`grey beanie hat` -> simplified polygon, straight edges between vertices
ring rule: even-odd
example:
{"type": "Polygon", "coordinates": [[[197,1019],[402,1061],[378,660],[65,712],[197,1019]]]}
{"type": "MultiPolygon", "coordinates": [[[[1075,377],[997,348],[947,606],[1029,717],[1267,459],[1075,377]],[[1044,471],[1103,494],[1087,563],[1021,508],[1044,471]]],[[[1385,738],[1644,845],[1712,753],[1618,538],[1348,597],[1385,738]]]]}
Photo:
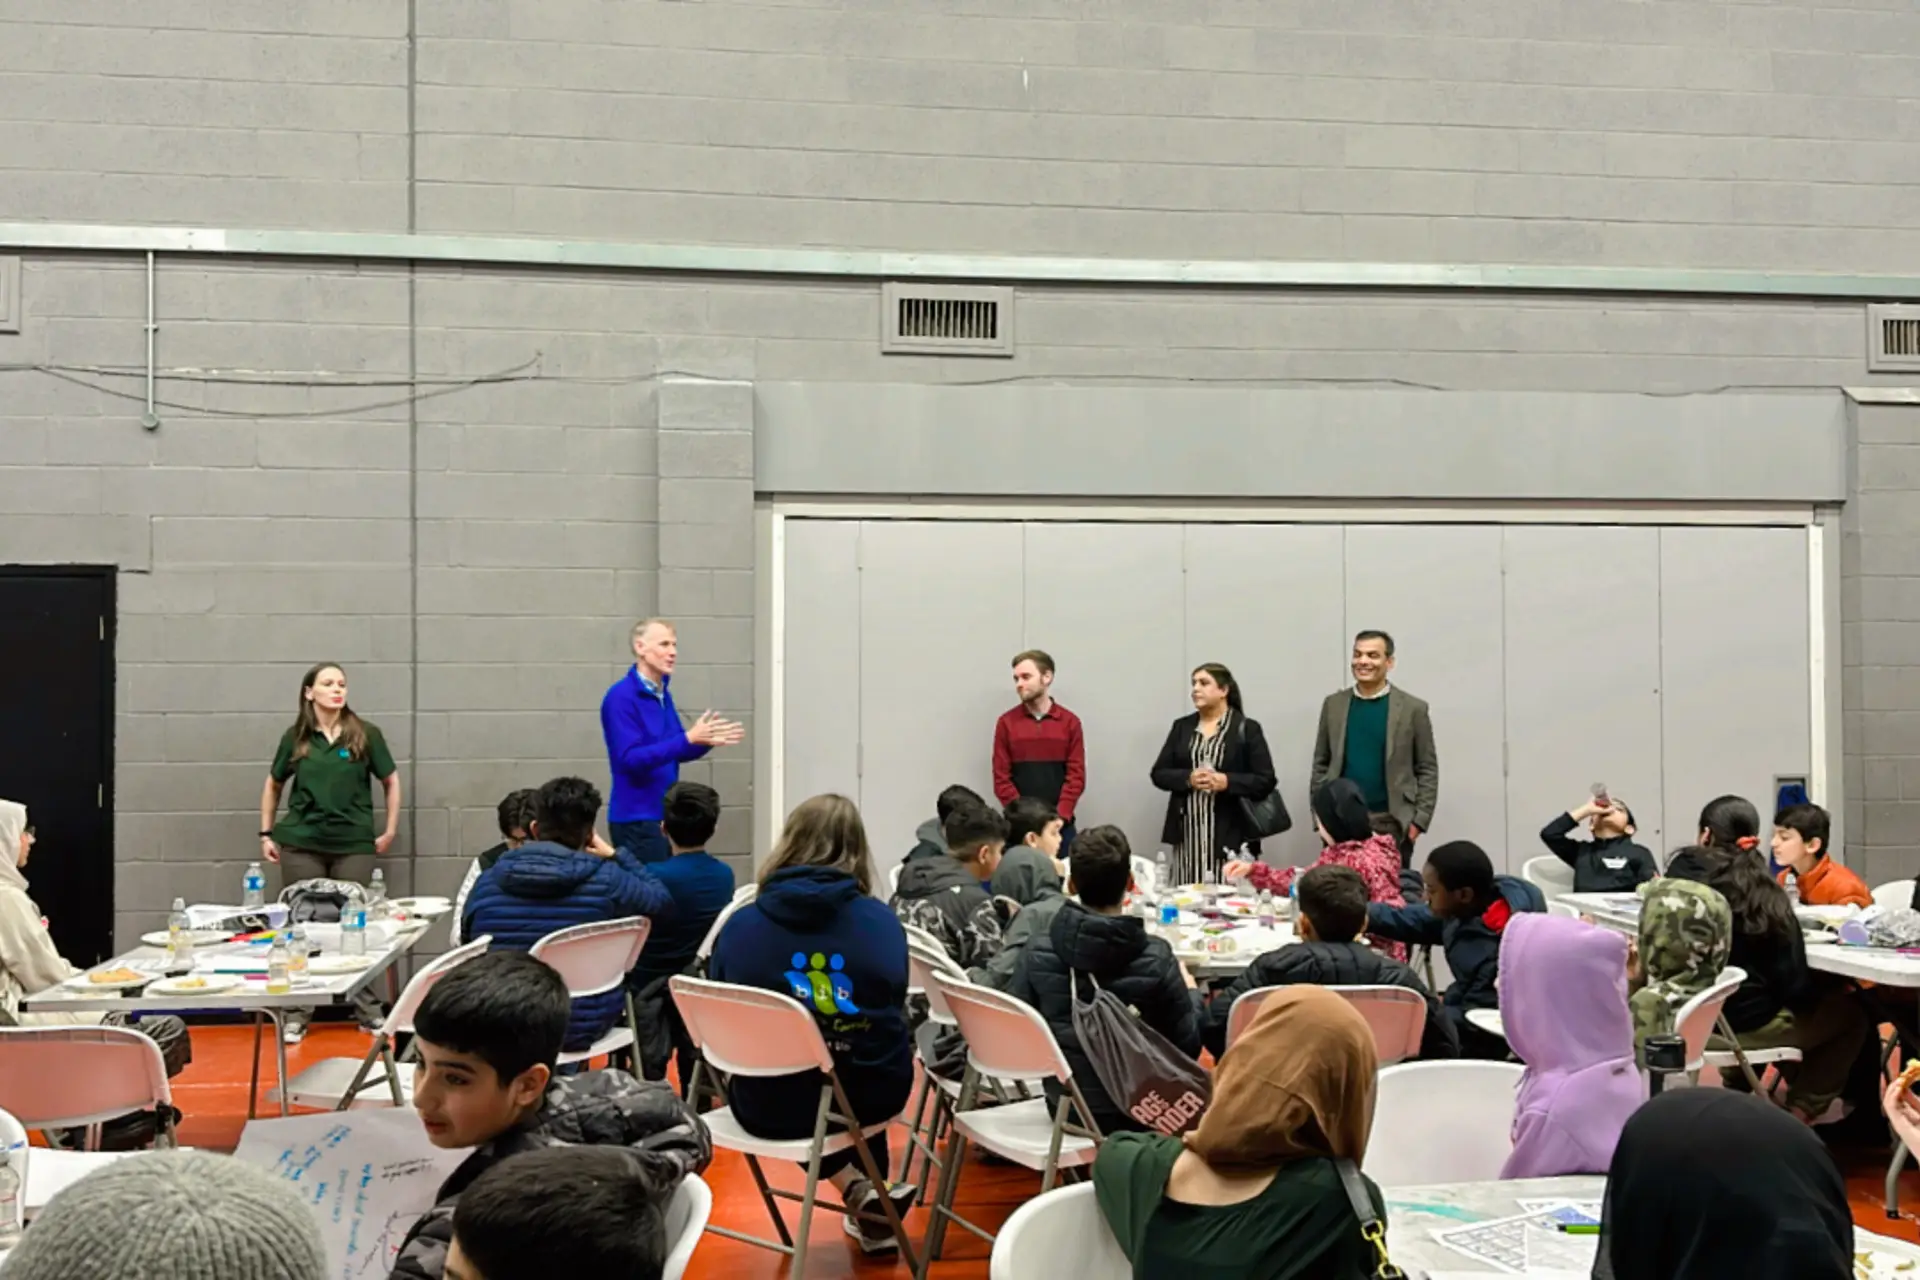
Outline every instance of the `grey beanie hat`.
{"type": "Polygon", "coordinates": [[[161,1151],[129,1157],[97,1170],[54,1197],[29,1226],[19,1246],[4,1260],[7,1280],[323,1280],[328,1270],[315,1219],[288,1183],[230,1156],[196,1151],[161,1151]]]}

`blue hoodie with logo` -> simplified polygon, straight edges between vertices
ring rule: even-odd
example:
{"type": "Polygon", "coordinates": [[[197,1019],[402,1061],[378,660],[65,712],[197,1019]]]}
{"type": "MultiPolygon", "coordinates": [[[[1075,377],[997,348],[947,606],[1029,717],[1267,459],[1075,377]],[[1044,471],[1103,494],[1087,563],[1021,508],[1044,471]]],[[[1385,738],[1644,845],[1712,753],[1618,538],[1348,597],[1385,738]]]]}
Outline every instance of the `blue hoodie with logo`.
{"type": "MultiPolygon", "coordinates": [[[[778,870],[721,930],[709,962],[709,975],[715,980],[777,991],[793,996],[814,1014],[855,1112],[866,1125],[893,1117],[903,1105],[911,1088],[913,1059],[905,1012],[908,978],[905,932],[888,905],[864,893],[852,875],[828,868],[804,866],[778,870]]],[[[821,1082],[817,1071],[796,1076],[734,1080],[728,1096],[738,1118],[749,1131],[770,1138],[811,1136],[821,1082]]]]}

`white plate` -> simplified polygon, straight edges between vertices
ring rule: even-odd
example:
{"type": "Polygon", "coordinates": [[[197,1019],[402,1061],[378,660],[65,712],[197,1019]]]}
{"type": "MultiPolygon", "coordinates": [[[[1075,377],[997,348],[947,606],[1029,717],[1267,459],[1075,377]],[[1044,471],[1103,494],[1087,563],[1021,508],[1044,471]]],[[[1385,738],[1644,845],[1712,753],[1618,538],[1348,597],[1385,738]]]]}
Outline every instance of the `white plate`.
{"type": "Polygon", "coordinates": [[[212,995],[232,990],[242,985],[243,978],[230,974],[209,973],[164,978],[154,982],[148,987],[148,994],[168,996],[189,996],[212,995]],[[201,984],[191,987],[181,985],[189,980],[201,984]]]}
{"type": "Polygon", "coordinates": [[[375,958],[368,956],[332,954],[310,957],[308,964],[309,973],[320,976],[337,976],[361,972],[373,964],[375,958]]]}
{"type": "Polygon", "coordinates": [[[158,975],[158,970],[143,970],[137,963],[121,966],[112,965],[100,967],[97,971],[103,972],[113,968],[129,968],[140,975],[135,979],[106,982],[95,982],[85,973],[68,980],[64,985],[73,990],[104,992],[124,991],[144,986],[153,982],[158,975]]]}
{"type": "MultiPolygon", "coordinates": [[[[202,947],[220,944],[229,940],[233,935],[225,931],[213,930],[188,931],[192,947],[202,947]]],[[[144,934],[141,938],[142,943],[149,946],[164,948],[169,945],[169,933],[165,929],[144,934]]]]}

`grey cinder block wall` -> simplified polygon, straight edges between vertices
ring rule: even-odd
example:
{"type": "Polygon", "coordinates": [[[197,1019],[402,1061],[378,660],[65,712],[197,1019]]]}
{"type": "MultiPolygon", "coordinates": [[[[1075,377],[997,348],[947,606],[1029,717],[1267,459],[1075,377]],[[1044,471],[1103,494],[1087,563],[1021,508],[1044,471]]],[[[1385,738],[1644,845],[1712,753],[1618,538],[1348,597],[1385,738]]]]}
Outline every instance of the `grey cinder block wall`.
{"type": "MultiPolygon", "coordinates": [[[[1713,395],[1724,388],[1901,387],[1867,371],[1863,303],[1920,263],[1916,196],[1920,10],[1880,0],[1714,4],[1666,0],[1114,0],[1093,10],[1061,0],[960,0],[941,6],[713,0],[154,0],[129,17],[108,4],[0,2],[0,223],[130,225],[1066,257],[1125,263],[1190,259],[1848,273],[1868,281],[1829,299],[1674,291],[1510,293],[1020,283],[1011,360],[882,356],[875,280],[404,263],[363,258],[162,254],[155,274],[162,426],[140,429],[146,272],[139,256],[20,247],[21,312],[0,335],[0,561],[109,563],[121,567],[116,792],[120,933],[151,924],[173,891],[218,892],[250,854],[259,777],[307,663],[337,657],[406,762],[415,888],[446,892],[490,832],[499,793],[564,769],[604,778],[594,709],[636,616],[659,611],[682,619],[681,702],[751,718],[754,686],[753,386],[764,381],[1411,385],[1439,394],[1509,389],[1713,395]]],[[[1920,868],[1920,609],[1914,406],[1856,404],[1857,490],[1842,516],[1846,817],[1876,879],[1920,868]]],[[[721,845],[746,865],[753,756],[741,747],[703,766],[730,804],[721,845]]]]}

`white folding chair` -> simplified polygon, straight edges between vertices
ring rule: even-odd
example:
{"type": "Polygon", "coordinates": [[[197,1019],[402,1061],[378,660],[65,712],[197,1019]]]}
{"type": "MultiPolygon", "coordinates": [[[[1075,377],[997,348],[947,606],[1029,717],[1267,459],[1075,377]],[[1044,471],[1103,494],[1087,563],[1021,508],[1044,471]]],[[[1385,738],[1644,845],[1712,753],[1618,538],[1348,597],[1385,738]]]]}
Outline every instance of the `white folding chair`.
{"type": "Polygon", "coordinates": [[[570,997],[578,999],[623,989],[626,1026],[615,1025],[586,1049],[561,1053],[557,1065],[565,1066],[638,1045],[639,1033],[631,992],[625,990],[627,976],[637,962],[650,932],[650,919],[636,916],[569,927],[550,933],[534,944],[529,953],[553,967],[566,982],[570,997]]]}
{"type": "Polygon", "coordinates": [[[1262,1004],[1272,993],[1284,989],[1279,986],[1250,988],[1235,998],[1229,1010],[1225,1039],[1225,1046],[1230,1049],[1235,1042],[1256,1017],[1262,1004]]]}
{"type": "Polygon", "coordinates": [[[888,869],[888,875],[890,894],[897,893],[899,881],[902,874],[903,864],[895,864],[888,869]]]}
{"type": "Polygon", "coordinates": [[[1581,919],[1581,913],[1577,908],[1557,898],[1549,898],[1547,904],[1548,914],[1575,919],[1581,919]]]}
{"type": "Polygon", "coordinates": [[[1573,870],[1557,857],[1546,855],[1528,859],[1523,865],[1521,878],[1539,889],[1550,904],[1561,895],[1573,892],[1575,884],[1573,870]]]}
{"type": "Polygon", "coordinates": [[[1099,1210],[1091,1182],[1060,1188],[1024,1202],[1004,1223],[991,1251],[989,1280],[1106,1280],[1131,1275],[1131,1265],[1099,1210]]]}
{"type": "Polygon", "coordinates": [[[1520,1064],[1462,1060],[1406,1063],[1382,1068],[1379,1072],[1372,1132],[1364,1165],[1365,1172],[1383,1187],[1394,1187],[1496,1180],[1510,1153],[1516,1089],[1525,1069],[1520,1064]]]}
{"type": "Polygon", "coordinates": [[[1050,1191],[1059,1172],[1089,1166],[1097,1153],[1100,1134],[1089,1108],[1050,1029],[1037,1011],[1011,995],[932,973],[928,982],[943,995],[968,1044],[968,1065],[951,1121],[948,1145],[916,1280],[925,1280],[928,1265],[941,1254],[948,1220],[991,1242],[994,1235],[957,1214],[953,1207],[968,1142],[975,1143],[996,1155],[1041,1173],[1041,1193],[1050,1191]],[[976,1105],[985,1079],[1040,1085],[1049,1080],[1059,1083],[1059,1102],[1050,1110],[1044,1097],[983,1107],[976,1105]]]}
{"type": "Polygon", "coordinates": [[[666,1236],[671,1243],[661,1274],[663,1280],[681,1280],[710,1219],[713,1199],[711,1187],[698,1175],[690,1174],[682,1179],[668,1204],[665,1215],[666,1236]]]}
{"type": "MultiPolygon", "coordinates": [[[[668,984],[690,1038],[703,1054],[688,1095],[698,1098],[701,1075],[710,1068],[726,1077],[775,1077],[819,1070],[823,1079],[811,1140],[764,1139],[748,1133],[727,1106],[703,1113],[714,1146],[743,1154],[781,1239],[777,1242],[709,1224],[705,1230],[790,1255],[793,1276],[803,1275],[822,1158],[851,1148],[873,1187],[883,1190],[887,1185],[863,1139],[885,1132],[896,1116],[874,1120],[854,1116],[813,1013],[787,994],[682,976],[674,976],[668,984]],[[804,1190],[800,1195],[770,1187],[759,1162],[762,1158],[792,1161],[806,1167],[804,1190]],[[796,1228],[790,1232],[775,1198],[798,1200],[801,1207],[796,1228]]],[[[910,1268],[916,1257],[891,1197],[882,1193],[877,1201],[910,1268]]],[[[827,1206],[852,1213],[848,1206],[827,1206]]]]}
{"type": "Polygon", "coordinates": [[[716,941],[722,929],[734,912],[757,897],[757,883],[750,882],[736,890],[731,901],[716,918],[696,951],[695,962],[703,966],[711,956],[716,941]]]}
{"type": "Polygon", "coordinates": [[[86,1126],[86,1150],[98,1150],[101,1124],[135,1111],[154,1110],[158,1121],[157,1147],[173,1146],[171,1094],[162,1053],[154,1041],[132,1028],[102,1026],[0,1027],[0,1100],[22,1127],[44,1131],[86,1126]]]}
{"type": "MultiPolygon", "coordinates": [[[[1752,1091],[1758,1096],[1767,1097],[1757,1067],[1802,1060],[1801,1050],[1790,1046],[1762,1049],[1746,1049],[1726,1021],[1723,1009],[1717,1013],[1709,1034],[1715,1034],[1729,1046],[1724,1049],[1704,1048],[1699,1058],[1703,1067],[1721,1070],[1739,1069],[1745,1076],[1752,1091]]],[[[1749,976],[1742,968],[1730,966],[1723,969],[1711,991],[1729,983],[1731,987],[1721,1001],[1721,1006],[1749,976]]],[[[1689,1045],[1690,1063],[1693,1054],[1689,1045]]],[[[1676,1013],[1676,1027],[1680,1023],[1676,1013]]]]}
{"type": "Polygon", "coordinates": [[[1915,895],[1915,880],[1908,878],[1879,885],[1872,890],[1873,905],[1883,908],[1897,907],[1904,908],[1911,906],[1915,895]]]}
{"type": "MultiPolygon", "coordinates": [[[[445,974],[487,951],[492,938],[484,935],[438,957],[419,970],[408,983],[373,1036],[373,1041],[361,1060],[334,1056],[311,1065],[285,1084],[287,1103],[308,1108],[340,1110],[362,1107],[410,1106],[413,1087],[411,1073],[402,1073],[394,1050],[398,1036],[413,1032],[413,1021],[428,992],[445,974]],[[376,1062],[384,1069],[380,1076],[369,1078],[376,1062]]],[[[280,1090],[269,1091],[269,1100],[278,1102],[280,1090]]]]}
{"type": "MultiPolygon", "coordinates": [[[[921,1181],[922,1203],[930,1193],[931,1171],[943,1168],[935,1150],[961,1089],[959,1084],[933,1073],[930,1047],[935,1033],[929,1032],[916,1048],[922,1071],[909,1104],[908,1145],[899,1182],[912,1183],[912,1158],[917,1151],[923,1158],[921,1181]]],[[[928,1005],[927,1023],[934,1028],[954,1028],[958,1022],[931,976],[937,973],[964,984],[971,979],[926,932],[908,925],[909,994],[923,995],[928,1005]]]]}
{"type": "Polygon", "coordinates": [[[1746,971],[1736,967],[1723,968],[1713,984],[1687,1000],[1674,1013],[1674,1031],[1685,1043],[1686,1072],[1695,1075],[1704,1068],[1707,1042],[1720,1022],[1724,1004],[1746,979],[1746,971]]]}
{"type": "Polygon", "coordinates": [[[1418,1058],[1423,1040],[1428,1010],[1427,997],[1411,988],[1388,985],[1336,985],[1328,988],[1346,999],[1366,1020],[1374,1035],[1379,1065],[1385,1067],[1410,1059],[1418,1058]]]}

